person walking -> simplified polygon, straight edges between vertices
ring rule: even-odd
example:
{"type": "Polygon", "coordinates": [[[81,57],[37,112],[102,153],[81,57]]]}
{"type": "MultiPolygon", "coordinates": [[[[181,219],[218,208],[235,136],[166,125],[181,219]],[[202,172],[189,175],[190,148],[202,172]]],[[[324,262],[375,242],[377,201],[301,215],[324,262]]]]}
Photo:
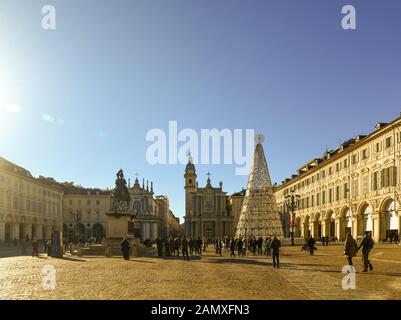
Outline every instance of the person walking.
{"type": "Polygon", "coordinates": [[[158,237],[156,240],[157,249],[158,255],[158,257],[162,257],[163,255],[163,244],[162,239],[158,237]]]}
{"type": "Polygon", "coordinates": [[[365,232],[365,235],[360,244],[357,250],[357,253],[362,246],[362,256],[364,267],[363,272],[367,272],[369,267],[370,272],[371,270],[372,272],[373,268],[373,267],[369,260],[369,254],[372,249],[373,249],[374,243],[373,239],[371,237],[371,233],[369,232],[365,232]]]}
{"type": "Polygon", "coordinates": [[[243,245],[242,254],[244,256],[246,256],[246,254],[248,247],[248,241],[246,237],[245,237],[243,241],[243,245]]]}
{"type": "Polygon", "coordinates": [[[32,242],[32,257],[36,257],[34,256],[38,257],[39,243],[36,239],[33,239],[32,242]]]}
{"type": "Polygon", "coordinates": [[[240,237],[237,243],[238,254],[238,258],[239,257],[243,255],[243,242],[242,237],[240,237]]]}
{"type": "Polygon", "coordinates": [[[311,235],[308,240],[307,245],[308,246],[310,255],[314,255],[314,250],[316,241],[315,240],[311,235]]]}
{"type": "Polygon", "coordinates": [[[279,249],[281,246],[281,242],[275,235],[271,243],[271,247],[273,250],[273,262],[274,268],[279,268],[279,249]]]}
{"type": "Polygon", "coordinates": [[[231,254],[230,257],[235,257],[235,252],[236,244],[237,240],[233,238],[232,237],[230,244],[230,250],[231,254]]]}
{"type": "Polygon", "coordinates": [[[354,256],[355,258],[358,249],[357,248],[357,244],[355,240],[352,236],[351,234],[347,234],[347,238],[345,242],[344,249],[344,255],[346,255],[348,262],[349,266],[353,266],[353,262],[352,260],[354,256]]]}
{"type": "Polygon", "coordinates": [[[125,260],[129,260],[130,245],[129,241],[125,238],[124,237],[121,243],[121,248],[123,256],[123,257],[125,260]]]}
{"type": "Polygon", "coordinates": [[[266,256],[267,257],[271,256],[271,242],[270,238],[266,238],[265,248],[265,252],[266,256]]]}
{"type": "Polygon", "coordinates": [[[223,244],[221,239],[219,238],[217,238],[216,245],[216,254],[219,254],[221,257],[222,253],[222,248],[223,244]]]}
{"type": "Polygon", "coordinates": [[[188,251],[189,243],[186,236],[184,234],[184,236],[181,241],[181,248],[184,260],[185,262],[185,260],[189,261],[188,251]]]}
{"type": "Polygon", "coordinates": [[[263,247],[263,238],[261,237],[260,236],[257,242],[258,251],[258,255],[262,255],[263,247]]]}

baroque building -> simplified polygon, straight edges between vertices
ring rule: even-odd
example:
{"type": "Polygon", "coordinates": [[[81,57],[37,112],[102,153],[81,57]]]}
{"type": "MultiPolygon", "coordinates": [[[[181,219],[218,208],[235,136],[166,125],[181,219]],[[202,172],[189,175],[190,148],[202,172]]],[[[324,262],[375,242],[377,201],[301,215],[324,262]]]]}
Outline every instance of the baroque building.
{"type": "Polygon", "coordinates": [[[0,158],[0,242],[7,242],[15,240],[38,238],[36,239],[49,239],[53,230],[61,230],[62,226],[62,197],[63,193],[62,189],[42,177],[38,178],[34,178],[29,171],[12,163],[1,157],[0,158]]]}
{"type": "Polygon", "coordinates": [[[185,179],[185,234],[190,237],[205,237],[209,238],[229,236],[234,235],[233,228],[233,216],[232,216],[227,195],[223,190],[223,185],[220,180],[219,187],[213,187],[211,183],[210,174],[209,172],[206,186],[202,188],[198,186],[196,170],[190,156],[187,166],[186,164],[184,179],[185,179]]]}
{"type": "MultiPolygon", "coordinates": [[[[64,234],[81,239],[86,239],[90,237],[94,237],[98,239],[106,236],[106,227],[107,221],[106,214],[112,212],[112,199],[111,190],[90,189],[63,183],[64,190],[63,207],[64,234]]],[[[141,186],[137,177],[133,186],[128,185],[128,189],[131,200],[130,205],[137,215],[134,221],[133,228],[129,232],[142,241],[147,239],[154,240],[158,237],[168,237],[170,234],[179,235],[179,222],[169,208],[169,201],[167,197],[162,195],[158,196],[154,196],[153,183],[145,183],[144,178],[141,186]]]]}
{"type": "MultiPolygon", "coordinates": [[[[49,239],[53,230],[63,231],[63,236],[83,240],[93,237],[100,239],[104,237],[107,223],[106,214],[111,212],[112,206],[111,190],[103,190],[95,188],[85,188],[69,182],[60,183],[51,178],[42,177],[34,178],[29,171],[0,157],[0,242],[6,242],[14,240],[30,239],[49,239]]],[[[136,177],[133,187],[129,186],[130,202],[137,214],[132,232],[136,237],[143,241],[147,239],[154,240],[158,237],[176,236],[180,234],[179,221],[170,209],[169,201],[167,196],[155,196],[153,190],[153,183],[148,184],[143,180],[142,187],[136,177]]]]}
{"type": "Polygon", "coordinates": [[[326,236],[336,238],[342,242],[345,238],[347,233],[351,233],[356,239],[362,237],[365,231],[370,231],[375,241],[385,241],[400,232],[401,220],[398,212],[401,204],[400,194],[401,188],[401,117],[390,123],[377,123],[374,131],[365,136],[360,135],[341,144],[337,149],[325,152],[321,158],[314,159],[301,167],[298,172],[275,188],[276,201],[282,213],[288,214],[285,203],[285,197],[293,193],[300,196],[294,223],[296,236],[306,238],[310,235],[314,237],[326,236]]]}

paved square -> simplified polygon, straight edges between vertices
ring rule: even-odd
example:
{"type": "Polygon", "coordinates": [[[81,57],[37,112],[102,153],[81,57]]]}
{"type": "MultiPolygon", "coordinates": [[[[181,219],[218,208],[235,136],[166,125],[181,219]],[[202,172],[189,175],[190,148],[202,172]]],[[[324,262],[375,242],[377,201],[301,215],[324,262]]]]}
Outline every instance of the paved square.
{"type": "Polygon", "coordinates": [[[44,255],[40,258],[33,258],[29,256],[9,257],[0,258],[0,299],[211,299],[215,300],[228,299],[348,299],[401,299],[401,247],[397,245],[383,245],[377,244],[372,253],[373,273],[362,273],[360,254],[355,260],[357,272],[355,290],[342,290],[341,283],[343,276],[340,271],[346,260],[342,253],[342,245],[332,245],[328,247],[319,246],[315,256],[310,256],[300,251],[300,247],[283,247],[281,257],[281,269],[273,269],[271,259],[260,256],[249,256],[245,258],[230,258],[228,253],[223,253],[222,257],[216,255],[210,247],[201,258],[194,256],[191,261],[183,261],[181,257],[163,258],[151,257],[131,258],[128,262],[121,258],[83,257],[68,256],[63,259],[54,259],[44,255]],[[42,285],[42,268],[46,265],[53,265],[56,269],[57,287],[53,290],[43,290],[42,285]]]}

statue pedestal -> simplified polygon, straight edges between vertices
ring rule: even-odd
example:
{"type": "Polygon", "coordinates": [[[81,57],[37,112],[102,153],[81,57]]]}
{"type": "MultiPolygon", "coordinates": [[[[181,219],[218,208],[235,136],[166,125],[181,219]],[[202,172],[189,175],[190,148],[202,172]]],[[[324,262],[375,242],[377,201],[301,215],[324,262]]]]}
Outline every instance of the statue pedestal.
{"type": "Polygon", "coordinates": [[[138,247],[140,242],[139,239],[134,239],[133,230],[131,234],[129,226],[133,222],[131,219],[131,214],[127,213],[119,213],[116,215],[113,213],[106,214],[107,218],[106,233],[106,238],[101,242],[105,249],[105,256],[122,256],[121,247],[121,243],[124,237],[130,242],[131,247],[130,256],[138,256],[138,247]]]}

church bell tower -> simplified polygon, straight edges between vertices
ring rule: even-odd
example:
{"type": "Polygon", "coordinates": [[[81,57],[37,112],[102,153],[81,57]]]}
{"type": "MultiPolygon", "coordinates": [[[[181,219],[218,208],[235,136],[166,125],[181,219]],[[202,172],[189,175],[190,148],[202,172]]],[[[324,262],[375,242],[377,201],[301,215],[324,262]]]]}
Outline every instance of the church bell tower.
{"type": "Polygon", "coordinates": [[[191,155],[189,155],[188,158],[188,162],[185,169],[185,175],[184,173],[185,183],[185,216],[191,216],[192,214],[192,203],[191,194],[192,192],[196,192],[197,186],[196,177],[197,179],[196,171],[191,155]]]}

